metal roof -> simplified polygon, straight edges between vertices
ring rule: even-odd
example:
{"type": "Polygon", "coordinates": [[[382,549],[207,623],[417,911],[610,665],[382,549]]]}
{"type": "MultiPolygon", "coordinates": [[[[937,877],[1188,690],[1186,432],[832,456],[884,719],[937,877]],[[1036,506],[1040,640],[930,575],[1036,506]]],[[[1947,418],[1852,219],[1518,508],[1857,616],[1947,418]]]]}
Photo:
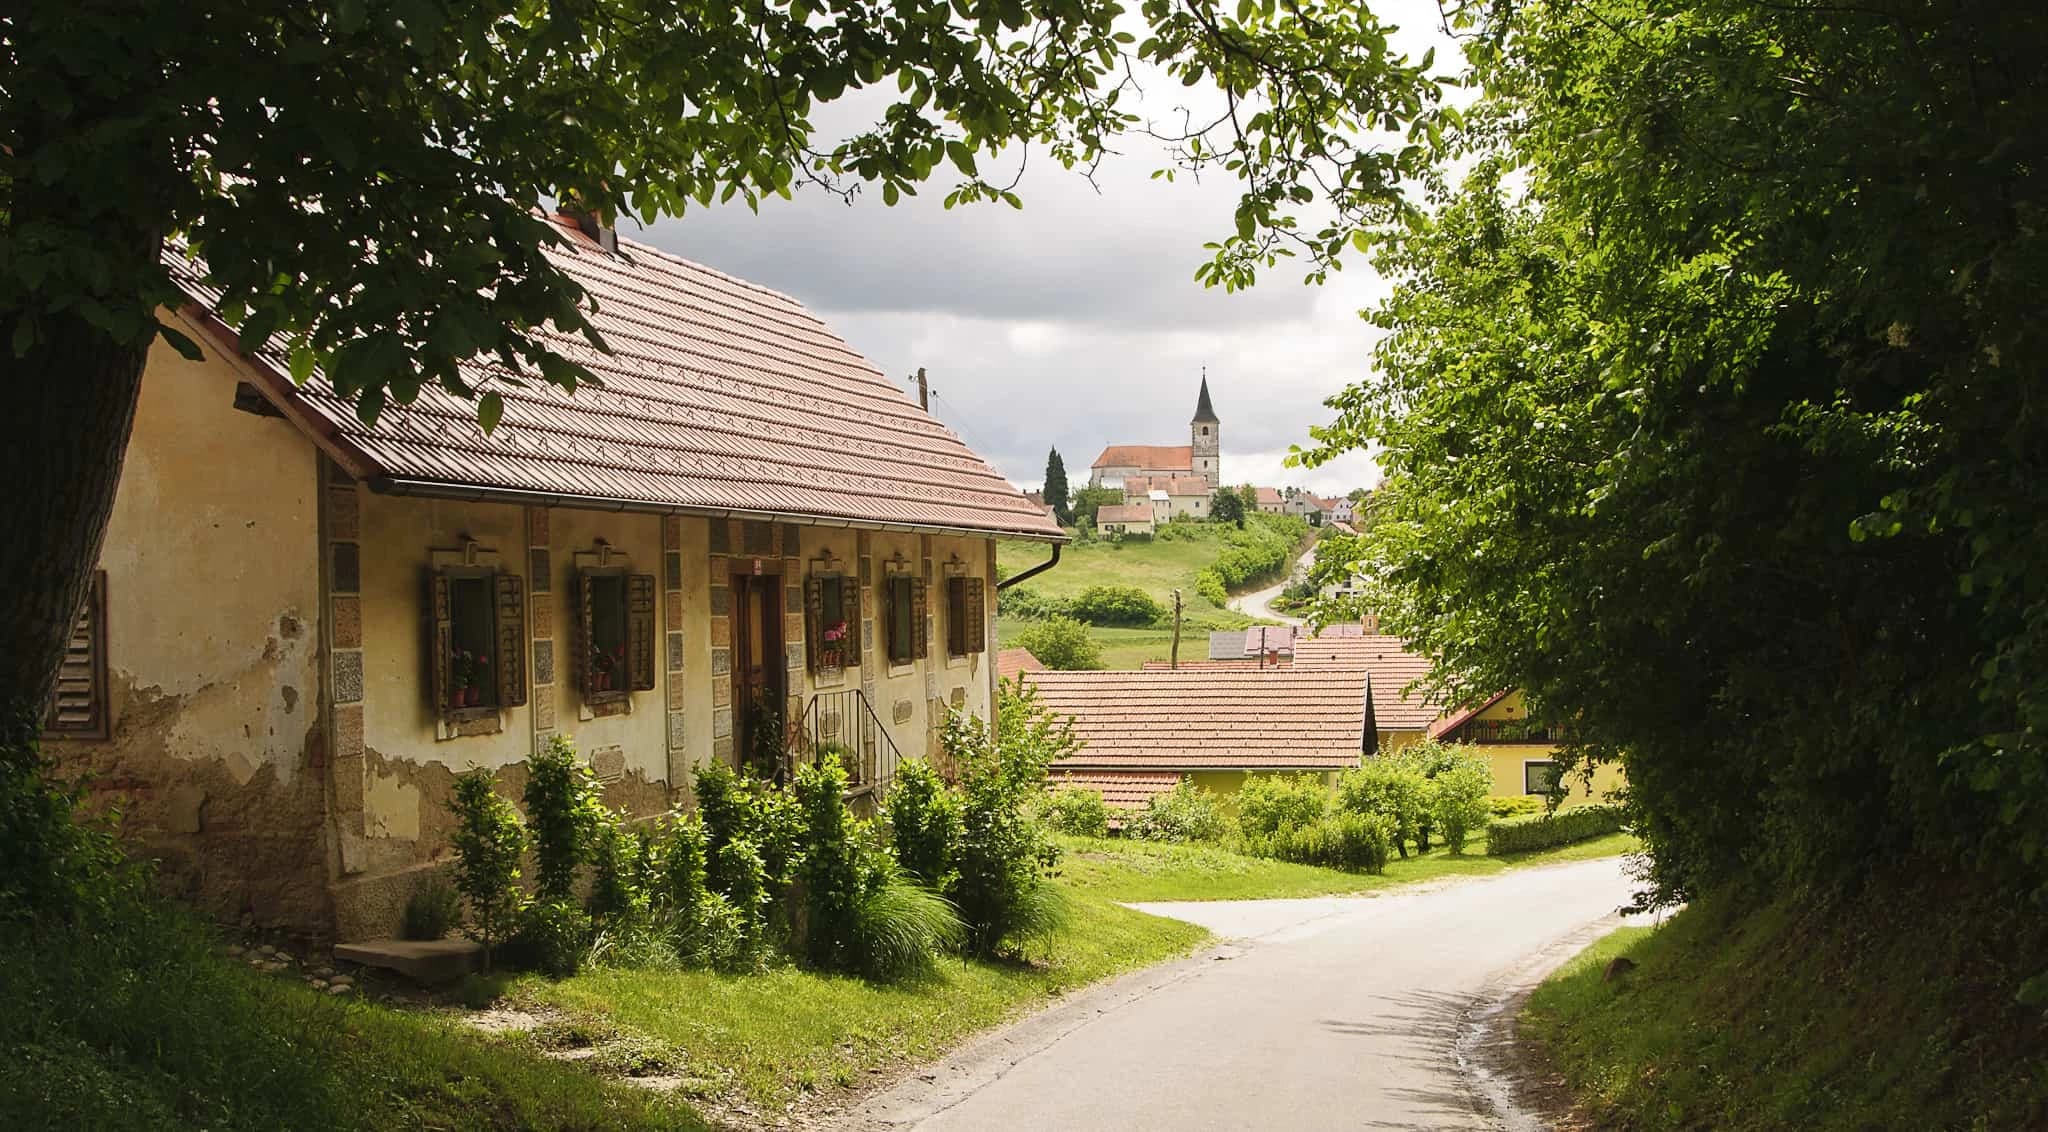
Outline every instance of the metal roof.
{"type": "MultiPolygon", "coordinates": [[[[461,497],[518,499],[567,506],[788,518],[846,525],[958,531],[1060,541],[1066,536],[1049,516],[795,299],[627,239],[610,253],[558,217],[569,243],[546,254],[596,301],[591,320],[613,352],[600,352],[581,337],[544,328],[537,333],[552,349],[594,372],[601,384],[580,386],[574,394],[529,377],[523,386],[487,384],[505,400],[500,425],[486,436],[469,401],[428,385],[410,405],[388,405],[373,426],[364,426],[321,375],[299,388],[289,381],[282,344],[274,340],[253,352],[272,380],[266,392],[335,457],[382,491],[461,497]]],[[[164,256],[182,290],[210,313],[218,299],[201,263],[169,248],[164,256]]],[[[465,363],[464,378],[476,386],[510,375],[494,357],[465,363]]],[[[233,333],[209,318],[216,337],[233,347],[233,333]]]]}

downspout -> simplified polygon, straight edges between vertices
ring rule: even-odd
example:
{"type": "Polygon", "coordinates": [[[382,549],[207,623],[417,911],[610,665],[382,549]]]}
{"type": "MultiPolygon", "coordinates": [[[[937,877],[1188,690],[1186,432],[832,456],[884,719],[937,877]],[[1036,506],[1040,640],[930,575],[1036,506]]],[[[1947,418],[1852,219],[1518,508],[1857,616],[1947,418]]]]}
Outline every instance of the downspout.
{"type": "Polygon", "coordinates": [[[1029,579],[1052,568],[1059,563],[1063,544],[1053,542],[1051,556],[1047,561],[996,583],[996,588],[999,592],[1029,579]]]}

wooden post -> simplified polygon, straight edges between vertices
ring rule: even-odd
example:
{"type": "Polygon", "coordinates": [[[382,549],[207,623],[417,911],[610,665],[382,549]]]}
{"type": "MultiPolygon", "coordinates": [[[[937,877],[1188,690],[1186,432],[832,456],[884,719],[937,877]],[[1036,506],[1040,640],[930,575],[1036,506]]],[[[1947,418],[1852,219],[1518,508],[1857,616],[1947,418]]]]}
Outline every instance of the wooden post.
{"type": "Polygon", "coordinates": [[[1182,621],[1183,603],[1181,590],[1177,588],[1173,590],[1174,604],[1174,620],[1170,659],[1170,668],[1177,670],[1182,621]]]}

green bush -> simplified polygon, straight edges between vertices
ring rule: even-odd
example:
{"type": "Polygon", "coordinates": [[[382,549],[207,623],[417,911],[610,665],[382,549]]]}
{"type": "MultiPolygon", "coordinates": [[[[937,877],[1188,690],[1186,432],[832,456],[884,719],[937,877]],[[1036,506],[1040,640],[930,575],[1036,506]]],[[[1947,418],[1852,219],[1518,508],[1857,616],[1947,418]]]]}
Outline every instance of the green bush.
{"type": "Polygon", "coordinates": [[[553,978],[567,978],[578,972],[592,943],[593,927],[591,917],[571,899],[538,899],[528,905],[520,916],[519,930],[513,944],[520,962],[553,978]]]}
{"type": "Polygon", "coordinates": [[[712,858],[713,873],[722,879],[726,889],[720,894],[732,911],[734,923],[734,954],[742,962],[758,955],[765,941],[767,909],[773,898],[768,882],[766,866],[759,851],[751,840],[741,838],[727,841],[712,858]]]}
{"type": "Polygon", "coordinates": [[[1051,758],[1071,745],[1070,727],[1051,718],[1028,689],[1004,693],[1002,743],[999,749],[991,727],[958,711],[949,715],[943,742],[961,770],[959,791],[961,827],[953,857],[954,877],[947,891],[965,923],[965,946],[972,955],[987,957],[1011,943],[1043,933],[1055,924],[1055,899],[1045,882],[1046,873],[1058,860],[1058,850],[1026,812],[1026,804],[1046,789],[1046,767],[1051,758]]]}
{"type": "Polygon", "coordinates": [[[1003,592],[1001,602],[1001,612],[1004,617],[1033,621],[1069,615],[1067,604],[1059,599],[1048,597],[1027,586],[1019,586],[1003,592]]]}
{"type": "Polygon", "coordinates": [[[1492,773],[1483,760],[1472,758],[1462,760],[1429,780],[1428,802],[1431,822],[1452,854],[1462,853],[1471,835],[1485,833],[1490,820],[1487,802],[1492,773]]]}
{"type": "Polygon", "coordinates": [[[1554,813],[1509,818],[1494,823],[1488,832],[1490,854],[1498,855],[1527,852],[1586,840],[1619,831],[1623,826],[1624,816],[1621,806],[1599,803],[1562,809],[1554,813]]]}
{"type": "Polygon", "coordinates": [[[1194,588],[1199,596],[1219,608],[1228,608],[1229,594],[1220,573],[1209,566],[1196,572],[1194,588]]]}
{"type": "Polygon", "coordinates": [[[544,901],[565,900],[574,892],[578,867],[590,859],[597,831],[604,817],[594,773],[578,759],[571,741],[557,733],[530,762],[524,801],[535,854],[537,898],[544,901]]]}
{"type": "Polygon", "coordinates": [[[792,784],[807,823],[800,876],[805,913],[803,942],[807,958],[813,965],[827,970],[852,971],[859,965],[856,925],[865,895],[863,868],[852,819],[845,806],[844,795],[849,780],[836,757],[798,767],[792,784]]]}
{"type": "Polygon", "coordinates": [[[1165,615],[1165,609],[1145,591],[1136,587],[1123,585],[1099,584],[1088,587],[1067,601],[1068,611],[1073,618],[1095,625],[1108,626],[1141,626],[1150,625],[1165,615]]]}
{"type": "Polygon", "coordinates": [[[920,758],[902,762],[887,798],[886,808],[897,861],[908,875],[936,891],[944,891],[952,880],[951,855],[960,827],[958,801],[934,768],[920,758]]]}
{"type": "Polygon", "coordinates": [[[883,870],[862,897],[855,916],[853,942],[860,974],[879,979],[898,979],[929,969],[939,953],[959,949],[965,938],[965,927],[954,905],[930,890],[899,875],[892,868],[883,870]]]}
{"type": "Polygon", "coordinates": [[[649,902],[655,912],[694,917],[709,894],[706,882],[707,859],[705,825],[697,814],[671,813],[658,822],[650,839],[652,849],[649,873],[649,902]]]}
{"type": "Polygon", "coordinates": [[[600,922],[613,923],[634,920],[646,915],[649,900],[639,841],[627,830],[625,815],[601,809],[590,853],[593,880],[587,909],[600,922]]]}
{"type": "Polygon", "coordinates": [[[1392,846],[1401,857],[1407,857],[1407,842],[1417,839],[1425,815],[1429,781],[1418,771],[1385,759],[1369,759],[1360,767],[1346,772],[1340,779],[1337,792],[1337,804],[1344,812],[1380,816],[1388,821],[1392,846]]]}
{"type": "Polygon", "coordinates": [[[791,881],[804,834],[804,816],[795,796],[745,773],[716,763],[700,767],[695,774],[698,809],[704,824],[708,887],[740,903],[733,890],[734,879],[724,872],[722,848],[734,840],[747,840],[764,867],[763,883],[772,895],[791,881]]]}
{"type": "MultiPolygon", "coordinates": [[[[1385,758],[1395,765],[1415,772],[1431,780],[1425,794],[1422,811],[1414,834],[1419,852],[1430,851],[1432,837],[1443,832],[1435,780],[1447,772],[1460,767],[1469,768],[1462,777],[1455,799],[1461,804],[1469,801],[1469,791],[1473,783],[1482,782],[1479,800],[1470,803],[1484,811],[1484,800],[1491,783],[1491,773],[1487,761],[1466,744],[1447,744],[1435,739],[1425,739],[1403,747],[1385,758]]],[[[1469,810],[1460,810],[1458,815],[1464,835],[1468,837],[1472,829],[1485,827],[1469,810]]]]}
{"type": "Polygon", "coordinates": [[[1324,816],[1306,824],[1282,826],[1266,834],[1245,834],[1242,847],[1251,855],[1269,857],[1298,863],[1375,874],[1383,872],[1391,850],[1391,822],[1379,815],[1342,812],[1324,816]]]}
{"type": "Polygon", "coordinates": [[[1051,831],[1077,836],[1106,837],[1108,832],[1109,811],[1101,792],[1081,786],[1063,785],[1052,790],[1039,801],[1035,807],[1037,819],[1051,831]]]}
{"type": "Polygon", "coordinates": [[[468,901],[474,928],[483,947],[484,967],[490,968],[494,943],[505,936],[522,897],[516,887],[527,842],[526,830],[513,806],[495,791],[491,773],[479,767],[458,777],[448,806],[457,823],[451,838],[456,857],[455,885],[468,901]]]}
{"type": "Polygon", "coordinates": [[[1223,840],[1230,833],[1230,821],[1216,795],[1183,776],[1172,791],[1150,797],[1144,810],[1127,820],[1124,827],[1124,835],[1143,840],[1174,843],[1211,842],[1223,840]]]}
{"type": "Polygon", "coordinates": [[[1545,798],[1537,795],[1520,795],[1512,796],[1490,795],[1486,803],[1490,814],[1495,820],[1543,813],[1547,808],[1545,798]]]}
{"type": "Polygon", "coordinates": [[[402,937],[409,940],[436,940],[444,938],[461,921],[461,896],[442,872],[434,871],[409,899],[403,914],[402,937]]]}
{"type": "Polygon", "coordinates": [[[1103,667],[1100,647],[1090,634],[1087,625],[1070,617],[1056,615],[1027,626],[1016,635],[1015,644],[1024,648],[1051,670],[1095,670],[1103,667]]]}
{"type": "Polygon", "coordinates": [[[1239,829],[1246,838],[1266,838],[1285,828],[1312,826],[1323,817],[1330,800],[1330,790],[1310,775],[1248,774],[1236,796],[1239,829]]]}

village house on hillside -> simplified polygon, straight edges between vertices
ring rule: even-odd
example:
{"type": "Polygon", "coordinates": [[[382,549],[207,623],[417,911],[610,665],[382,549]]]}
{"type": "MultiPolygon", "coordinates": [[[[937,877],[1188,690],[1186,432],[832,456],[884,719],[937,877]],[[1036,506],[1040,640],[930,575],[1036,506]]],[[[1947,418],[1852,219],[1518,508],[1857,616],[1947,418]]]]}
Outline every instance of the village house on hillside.
{"type": "Polygon", "coordinates": [[[1220,423],[1214,411],[1204,376],[1201,384],[1196,411],[1190,426],[1191,445],[1187,446],[1162,446],[1127,444],[1113,444],[1106,447],[1091,466],[1090,487],[1124,488],[1128,480],[1138,477],[1193,477],[1202,480],[1211,492],[1221,484],[1220,455],[1220,423]]]}
{"type": "MultiPolygon", "coordinates": [[[[794,299],[598,230],[585,219],[555,218],[571,245],[548,254],[598,301],[593,320],[614,353],[556,334],[554,345],[601,376],[572,395],[543,383],[491,386],[505,397],[502,424],[485,435],[471,403],[430,386],[366,427],[321,378],[296,387],[275,344],[240,344],[212,311],[203,265],[168,257],[191,302],[162,316],[206,350],[194,363],[159,343],[151,352],[118,499],[46,749],[70,772],[85,771],[172,884],[219,915],[345,941],[394,934],[407,899],[448,851],[450,786],[458,772],[485,767],[517,798],[531,753],[557,735],[572,736],[614,804],[643,815],[689,800],[693,767],[779,759],[796,743],[843,745],[862,785],[887,777],[897,758],[933,754],[948,707],[989,716],[997,673],[992,648],[997,537],[1058,542],[1055,523],[794,299]]],[[[504,375],[479,361],[464,376],[479,384],[504,375]]]]}

